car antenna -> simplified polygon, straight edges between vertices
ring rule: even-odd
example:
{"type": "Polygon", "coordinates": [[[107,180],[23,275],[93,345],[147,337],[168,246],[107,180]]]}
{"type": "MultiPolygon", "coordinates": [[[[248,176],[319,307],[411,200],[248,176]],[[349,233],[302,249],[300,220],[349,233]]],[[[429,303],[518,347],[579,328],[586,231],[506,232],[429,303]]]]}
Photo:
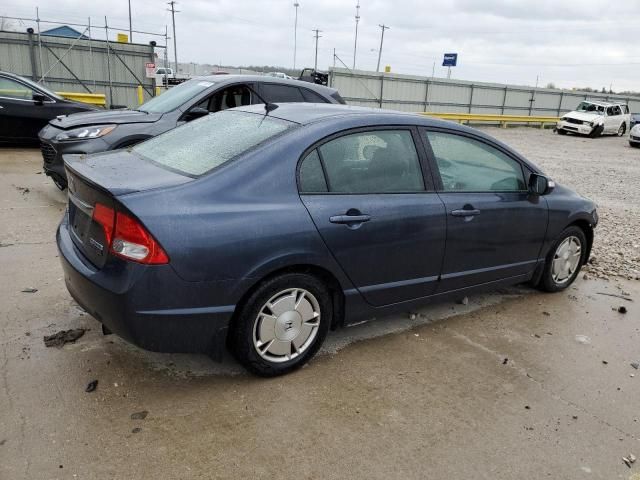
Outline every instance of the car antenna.
{"type": "Polygon", "coordinates": [[[256,95],[256,97],[264,103],[265,107],[265,116],[269,114],[269,112],[270,112],[278,108],[277,104],[267,102],[262,96],[255,91],[255,89],[248,85],[245,86],[250,90],[250,91],[256,95]]]}

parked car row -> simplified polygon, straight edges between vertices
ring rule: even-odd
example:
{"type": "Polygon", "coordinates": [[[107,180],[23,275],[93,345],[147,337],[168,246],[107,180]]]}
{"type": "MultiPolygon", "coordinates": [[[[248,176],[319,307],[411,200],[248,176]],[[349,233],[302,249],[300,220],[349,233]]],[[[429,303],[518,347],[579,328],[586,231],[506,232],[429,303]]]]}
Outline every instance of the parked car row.
{"type": "Polygon", "coordinates": [[[155,97],[134,110],[128,109],[97,112],[56,117],[39,133],[44,161],[44,170],[61,190],[66,188],[67,182],[62,158],[64,154],[95,153],[128,147],[210,113],[232,108],[259,103],[292,102],[345,103],[337,91],[324,86],[271,77],[225,75],[197,77],[182,83],[155,97]]]}

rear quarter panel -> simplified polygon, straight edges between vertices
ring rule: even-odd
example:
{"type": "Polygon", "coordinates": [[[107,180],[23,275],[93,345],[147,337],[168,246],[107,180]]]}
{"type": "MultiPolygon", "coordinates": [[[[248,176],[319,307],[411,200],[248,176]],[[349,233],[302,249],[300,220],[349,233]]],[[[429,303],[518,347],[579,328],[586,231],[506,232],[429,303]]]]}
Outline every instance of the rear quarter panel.
{"type": "Polygon", "coordinates": [[[237,300],[250,284],[281,268],[301,264],[317,265],[330,271],[344,288],[352,287],[322,241],[298,194],[295,176],[297,160],[307,144],[303,139],[304,131],[290,133],[273,143],[261,147],[240,158],[231,161],[216,170],[185,185],[120,196],[118,200],[140,219],[168,253],[172,267],[182,279],[192,282],[224,282],[241,280],[234,295],[237,300]]]}

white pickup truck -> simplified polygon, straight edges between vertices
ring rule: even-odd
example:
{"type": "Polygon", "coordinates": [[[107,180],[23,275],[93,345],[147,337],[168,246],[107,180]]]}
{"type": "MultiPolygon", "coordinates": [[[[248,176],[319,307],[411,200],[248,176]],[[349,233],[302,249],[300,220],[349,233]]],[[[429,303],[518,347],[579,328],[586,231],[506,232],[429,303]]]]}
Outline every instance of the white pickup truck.
{"type": "Polygon", "coordinates": [[[175,74],[172,68],[166,67],[160,67],[156,69],[155,76],[156,84],[160,86],[171,86],[179,84],[189,79],[189,76],[185,75],[175,74]]]}
{"type": "Polygon", "coordinates": [[[627,105],[622,103],[613,103],[593,101],[582,101],[575,110],[565,114],[558,120],[556,127],[557,134],[577,133],[578,134],[587,135],[592,138],[598,137],[603,134],[615,134],[622,137],[629,129],[630,119],[629,109],[627,105]]]}

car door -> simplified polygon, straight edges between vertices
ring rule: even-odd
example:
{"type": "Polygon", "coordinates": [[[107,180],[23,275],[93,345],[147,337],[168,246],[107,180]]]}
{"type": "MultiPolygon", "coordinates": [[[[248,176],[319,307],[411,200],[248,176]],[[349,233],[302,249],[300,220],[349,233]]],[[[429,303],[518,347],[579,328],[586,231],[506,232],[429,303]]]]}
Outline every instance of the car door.
{"type": "Polygon", "coordinates": [[[545,236],[548,219],[548,210],[546,201],[543,197],[531,195],[527,192],[528,169],[507,152],[484,139],[466,134],[444,130],[424,129],[422,133],[429,154],[439,196],[445,204],[447,223],[446,249],[438,292],[449,291],[526,274],[534,271],[545,236]]]}
{"type": "Polygon", "coordinates": [[[615,107],[611,106],[606,108],[605,115],[604,125],[605,125],[604,133],[614,133],[618,130],[621,118],[619,108],[617,112],[615,107]]]}
{"type": "Polygon", "coordinates": [[[37,139],[37,132],[48,122],[47,110],[46,103],[38,103],[33,100],[34,90],[29,86],[10,78],[0,77],[0,137],[7,141],[21,141],[37,139]]]}
{"type": "Polygon", "coordinates": [[[426,166],[423,147],[416,148],[417,129],[393,127],[349,131],[330,138],[307,153],[299,166],[298,179],[301,198],[324,241],[347,275],[367,302],[375,306],[386,305],[429,295],[435,291],[444,251],[445,231],[445,216],[443,203],[432,189],[431,175],[422,175],[426,166]]]}

